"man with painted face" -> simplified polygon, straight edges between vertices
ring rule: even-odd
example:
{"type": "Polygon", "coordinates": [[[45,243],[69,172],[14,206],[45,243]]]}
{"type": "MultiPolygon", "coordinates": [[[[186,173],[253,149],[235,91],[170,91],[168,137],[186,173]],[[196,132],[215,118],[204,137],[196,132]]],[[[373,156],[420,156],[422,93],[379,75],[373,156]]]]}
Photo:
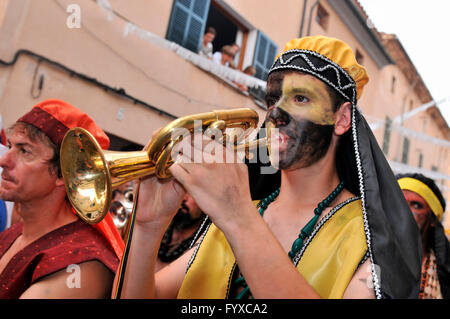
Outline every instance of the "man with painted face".
{"type": "Polygon", "coordinates": [[[349,46],[337,39],[315,36],[289,41],[270,69],[267,84],[268,111],[265,123],[269,140],[277,142],[269,145],[270,158],[280,170],[274,175],[261,175],[262,170],[243,164],[197,163],[178,161],[170,169],[175,179],[165,184],[152,177],[141,181],[132,242],[125,279],[117,294],[126,298],[269,298],[417,298],[419,292],[420,258],[418,231],[393,174],[366,122],[356,107],[356,102],[368,80],[365,69],[357,63],[349,46]],[[186,189],[212,222],[193,250],[156,274],[153,269],[160,240],[186,189]],[[273,128],[278,129],[279,135],[272,135],[273,128]],[[257,200],[257,209],[251,200],[257,200]]]}
{"type": "Polygon", "coordinates": [[[446,206],[446,202],[441,192],[435,182],[431,179],[419,173],[408,173],[397,175],[398,181],[420,231],[422,246],[422,272],[419,299],[450,299],[450,244],[446,237],[443,225],[441,223],[446,206]]]}

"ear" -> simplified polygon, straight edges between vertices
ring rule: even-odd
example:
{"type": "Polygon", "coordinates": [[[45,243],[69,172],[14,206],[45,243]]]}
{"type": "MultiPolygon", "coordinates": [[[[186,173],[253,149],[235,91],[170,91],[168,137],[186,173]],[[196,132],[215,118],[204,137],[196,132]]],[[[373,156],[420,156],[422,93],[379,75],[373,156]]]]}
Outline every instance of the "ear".
{"type": "Polygon", "coordinates": [[[65,186],[65,183],[63,178],[61,177],[62,178],[57,178],[55,182],[55,184],[57,187],[64,186],[65,186]]]}
{"type": "Polygon", "coordinates": [[[339,136],[342,135],[350,129],[351,123],[351,103],[349,102],[345,102],[345,103],[341,105],[341,106],[335,114],[335,126],[334,133],[339,136]]]}

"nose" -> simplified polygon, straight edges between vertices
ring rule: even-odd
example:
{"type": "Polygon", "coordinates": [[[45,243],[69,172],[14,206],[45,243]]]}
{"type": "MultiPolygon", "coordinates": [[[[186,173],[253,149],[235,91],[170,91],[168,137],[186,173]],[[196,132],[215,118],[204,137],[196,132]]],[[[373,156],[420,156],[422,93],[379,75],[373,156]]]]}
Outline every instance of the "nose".
{"type": "Polygon", "coordinates": [[[0,158],[0,167],[4,168],[6,167],[10,167],[12,163],[12,153],[11,149],[8,149],[6,153],[3,154],[0,158]]]}
{"type": "Polygon", "coordinates": [[[269,115],[268,119],[273,123],[274,123],[276,127],[281,127],[286,125],[289,124],[290,120],[290,115],[285,111],[277,106],[275,106],[269,114],[269,115]]]}

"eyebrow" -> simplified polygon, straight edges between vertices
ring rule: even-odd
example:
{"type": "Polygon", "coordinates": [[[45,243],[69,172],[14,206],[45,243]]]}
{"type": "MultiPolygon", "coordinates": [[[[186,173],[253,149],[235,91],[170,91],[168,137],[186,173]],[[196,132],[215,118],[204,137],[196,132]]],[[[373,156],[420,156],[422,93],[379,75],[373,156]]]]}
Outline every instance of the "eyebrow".
{"type": "MultiPolygon", "coordinates": [[[[25,142],[21,142],[17,143],[14,143],[15,146],[20,147],[31,147],[29,148],[34,149],[33,145],[29,143],[25,142]]],[[[9,139],[7,139],[7,143],[10,145],[13,145],[9,139]]]]}
{"type": "Polygon", "coordinates": [[[292,93],[301,94],[317,96],[319,95],[313,90],[307,88],[299,87],[295,87],[293,88],[289,88],[287,89],[287,93],[292,93]]]}

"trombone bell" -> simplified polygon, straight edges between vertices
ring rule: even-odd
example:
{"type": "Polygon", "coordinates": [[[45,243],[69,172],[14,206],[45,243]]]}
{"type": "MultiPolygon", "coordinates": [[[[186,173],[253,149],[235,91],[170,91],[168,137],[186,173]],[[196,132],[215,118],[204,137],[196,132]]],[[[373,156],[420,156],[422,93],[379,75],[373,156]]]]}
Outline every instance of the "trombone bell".
{"type": "MultiPolygon", "coordinates": [[[[196,121],[201,121],[203,130],[210,128],[218,128],[223,131],[227,128],[256,128],[258,123],[258,114],[253,109],[239,109],[221,110],[182,117],[173,121],[160,130],[152,140],[147,150],[132,152],[103,151],[95,139],[87,130],[77,127],[72,129],[67,132],[61,144],[60,155],[61,169],[68,198],[77,214],[85,221],[91,224],[99,223],[106,215],[110,207],[113,189],[122,184],[140,177],[155,174],[159,178],[167,178],[171,176],[167,169],[172,165],[171,155],[172,149],[179,139],[173,140],[172,133],[175,129],[184,128],[193,133],[196,121]]],[[[247,144],[235,149],[252,147],[252,145],[247,144]]]]}
{"type": "Polygon", "coordinates": [[[73,128],[67,132],[63,140],[60,153],[61,169],[65,185],[68,198],[76,212],[83,220],[91,224],[99,223],[107,213],[111,202],[112,195],[112,191],[115,187],[144,175],[149,175],[154,173],[154,166],[149,159],[146,151],[130,152],[124,152],[104,151],[92,135],[86,130],[82,128],[73,128]]]}

